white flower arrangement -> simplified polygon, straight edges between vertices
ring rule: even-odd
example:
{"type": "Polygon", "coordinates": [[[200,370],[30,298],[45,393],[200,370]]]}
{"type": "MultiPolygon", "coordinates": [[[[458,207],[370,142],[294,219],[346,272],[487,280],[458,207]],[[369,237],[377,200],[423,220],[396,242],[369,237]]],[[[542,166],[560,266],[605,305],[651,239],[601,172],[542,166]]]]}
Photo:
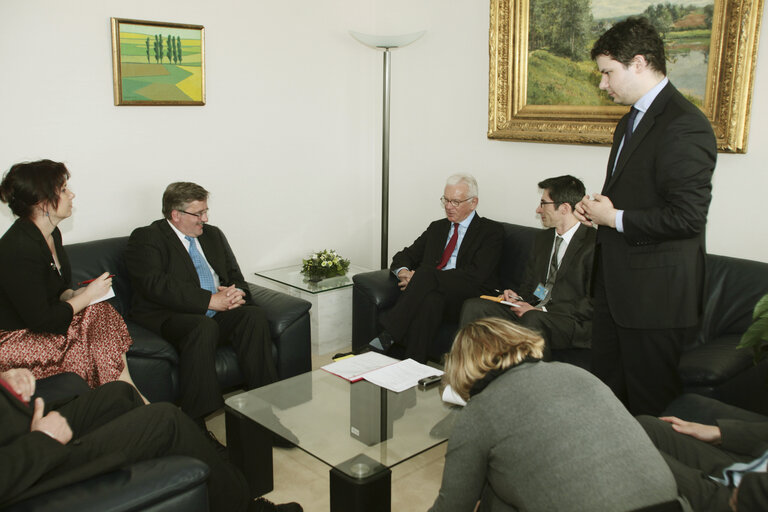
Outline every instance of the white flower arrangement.
{"type": "Polygon", "coordinates": [[[319,280],[327,278],[346,274],[351,261],[340,256],[335,250],[326,250],[324,249],[311,255],[308,259],[303,259],[301,273],[311,280],[319,280]]]}

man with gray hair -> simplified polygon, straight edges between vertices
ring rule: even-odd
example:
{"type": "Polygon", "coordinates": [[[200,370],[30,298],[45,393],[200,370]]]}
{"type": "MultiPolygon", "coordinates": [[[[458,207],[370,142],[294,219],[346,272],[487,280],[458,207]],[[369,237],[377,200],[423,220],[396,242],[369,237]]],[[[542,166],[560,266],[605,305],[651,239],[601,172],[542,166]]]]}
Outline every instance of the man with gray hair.
{"type": "Polygon", "coordinates": [[[269,327],[264,310],[251,304],[249,288],[222,230],[208,224],[208,191],[195,183],[177,182],[169,185],[163,194],[162,207],[164,218],[132,231],[126,251],[126,264],[134,288],[132,316],[138,323],[160,335],[176,347],[180,355],[179,373],[182,409],[205,431],[204,417],[224,406],[214,364],[217,345],[228,342],[235,350],[247,390],[278,380],[272,353],[272,345],[269,327]]]}
{"type": "Polygon", "coordinates": [[[456,174],[448,178],[440,201],[445,211],[446,218],[432,222],[423,234],[416,239],[413,244],[394,255],[390,269],[397,278],[402,292],[394,306],[382,314],[380,322],[385,329],[370,344],[373,349],[386,352],[398,345],[405,356],[420,362],[426,362],[429,345],[434,338],[443,319],[449,317],[457,321],[460,308],[465,299],[492,292],[496,286],[497,269],[503,245],[503,228],[499,223],[479,216],[475,211],[478,203],[478,189],[476,180],[470,174],[456,174]]]}

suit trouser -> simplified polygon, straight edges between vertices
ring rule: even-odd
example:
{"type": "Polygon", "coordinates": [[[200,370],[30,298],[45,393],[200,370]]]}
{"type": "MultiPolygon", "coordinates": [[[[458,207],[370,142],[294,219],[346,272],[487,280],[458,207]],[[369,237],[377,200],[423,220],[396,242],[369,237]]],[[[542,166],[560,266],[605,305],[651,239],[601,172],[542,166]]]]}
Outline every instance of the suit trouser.
{"type": "Polygon", "coordinates": [[[573,337],[576,326],[575,320],[568,316],[560,314],[535,310],[529,311],[520,317],[516,315],[512,307],[484,299],[473,298],[465,301],[462,307],[460,318],[460,327],[479,319],[489,317],[502,318],[519,324],[541,334],[546,343],[545,348],[544,360],[551,360],[551,349],[564,349],[573,348],[573,337]]]}
{"type": "Polygon", "coordinates": [[[166,403],[144,405],[133,387],[123,382],[116,381],[104,385],[62,406],[58,410],[67,420],[73,432],[70,455],[59,471],[69,471],[107,454],[119,453],[127,463],[140,461],[167,455],[182,455],[196,458],[207,464],[211,472],[207,481],[211,511],[245,511],[250,498],[247,484],[243,476],[237,469],[222,458],[193,422],[174,405],[166,403]]]}
{"type": "Polygon", "coordinates": [[[233,310],[219,312],[211,318],[201,314],[174,314],[162,325],[161,334],[177,347],[180,356],[179,373],[182,409],[193,418],[199,418],[222,407],[223,400],[215,368],[215,355],[219,344],[230,343],[236,353],[241,371],[245,379],[246,389],[252,389],[276,381],[277,373],[272,354],[272,344],[268,321],[262,309],[251,305],[245,305],[233,310]]]}
{"type": "Polygon", "coordinates": [[[406,347],[406,356],[423,363],[427,360],[429,345],[435,337],[445,316],[457,316],[462,303],[466,298],[479,295],[479,291],[472,286],[458,287],[438,269],[419,268],[392,308],[381,315],[380,321],[385,330],[390,333],[396,342],[406,347]]]}
{"type": "Polygon", "coordinates": [[[696,334],[696,327],[660,329],[638,329],[622,327],[615,322],[608,303],[602,269],[598,263],[594,279],[592,359],[592,372],[607,384],[633,415],[646,414],[658,416],[670,402],[683,391],[678,370],[681,351],[686,342],[696,334]]]}
{"type": "Polygon", "coordinates": [[[689,500],[695,511],[730,511],[729,499],[733,490],[708,478],[708,474],[722,478],[722,469],[736,462],[748,462],[754,458],[733,453],[683,434],[675,432],[669,423],[650,416],[638,416],[638,420],[666,461],[675,478],[680,494],[689,500]]]}

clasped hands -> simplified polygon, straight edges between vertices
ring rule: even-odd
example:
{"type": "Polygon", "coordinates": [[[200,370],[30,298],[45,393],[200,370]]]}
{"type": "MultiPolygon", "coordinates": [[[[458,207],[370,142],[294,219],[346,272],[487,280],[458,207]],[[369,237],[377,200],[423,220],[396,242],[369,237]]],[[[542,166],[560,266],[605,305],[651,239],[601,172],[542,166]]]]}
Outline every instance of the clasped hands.
{"type": "Polygon", "coordinates": [[[233,284],[229,286],[219,286],[217,293],[211,295],[209,303],[208,309],[215,311],[225,311],[235,309],[245,304],[245,292],[237,287],[233,284]]]}
{"type": "Polygon", "coordinates": [[[617,227],[615,222],[617,211],[613,205],[612,201],[606,196],[595,193],[591,199],[588,194],[577,204],[573,213],[580,222],[588,226],[594,224],[608,226],[613,228],[617,227]]]}
{"type": "Polygon", "coordinates": [[[399,281],[398,285],[401,291],[405,290],[409,283],[415,273],[415,271],[408,270],[407,268],[403,268],[398,272],[397,276],[399,281]]]}
{"type": "MultiPolygon", "coordinates": [[[[33,415],[30,427],[31,432],[38,431],[44,433],[62,444],[67,444],[72,438],[72,431],[66,419],[61,414],[56,411],[50,412],[44,416],[44,403],[43,398],[35,398],[33,415]]],[[[35,376],[27,369],[12,369],[0,374],[0,378],[6,382],[15,392],[21,396],[23,400],[29,401],[34,394],[36,385],[35,376]]]]}

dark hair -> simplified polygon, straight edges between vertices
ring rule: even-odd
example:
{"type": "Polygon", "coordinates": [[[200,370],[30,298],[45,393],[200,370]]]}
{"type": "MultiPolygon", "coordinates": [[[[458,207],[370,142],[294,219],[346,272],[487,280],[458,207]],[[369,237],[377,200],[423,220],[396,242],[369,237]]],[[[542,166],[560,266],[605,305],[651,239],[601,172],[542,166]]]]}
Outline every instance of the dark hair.
{"type": "Polygon", "coordinates": [[[183,210],[188,203],[195,201],[203,201],[208,200],[209,192],[199,185],[189,182],[174,182],[167,186],[162,198],[162,213],[166,219],[170,219],[172,210],[183,210]]]}
{"type": "Polygon", "coordinates": [[[62,188],[71,175],[63,163],[45,159],[40,161],[18,163],[12,166],[5,174],[0,185],[0,200],[8,204],[11,210],[16,216],[24,218],[31,218],[35,206],[41,203],[47,203],[54,209],[58,207],[59,195],[62,188]]]}
{"type": "Polygon", "coordinates": [[[538,183],[538,187],[543,190],[547,190],[556,207],[561,204],[566,203],[570,205],[572,210],[575,209],[575,205],[585,197],[585,187],[581,180],[569,175],[549,178],[538,183]]]}
{"type": "Polygon", "coordinates": [[[591,51],[591,57],[594,61],[599,55],[605,55],[619,62],[627,68],[635,55],[642,55],[648,63],[650,67],[666,75],[666,63],[664,43],[657,31],[645,17],[630,17],[625,20],[615,24],[600,37],[594,44],[591,51]]]}

